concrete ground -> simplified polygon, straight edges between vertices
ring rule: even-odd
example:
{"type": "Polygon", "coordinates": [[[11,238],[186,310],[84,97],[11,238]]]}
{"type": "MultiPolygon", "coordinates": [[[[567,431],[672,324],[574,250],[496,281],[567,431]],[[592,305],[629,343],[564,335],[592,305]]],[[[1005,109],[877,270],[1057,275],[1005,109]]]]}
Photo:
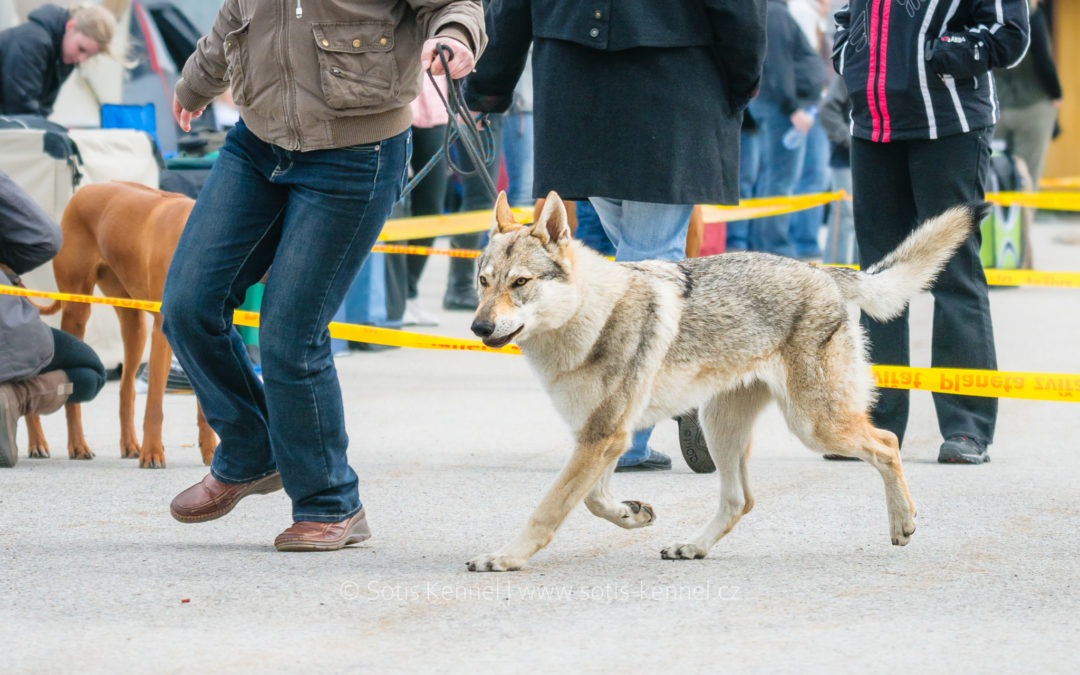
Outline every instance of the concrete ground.
{"type": "MultiPolygon", "coordinates": [[[[45,418],[53,459],[27,460],[0,475],[0,625],[5,626],[0,668],[5,673],[54,672],[380,671],[613,672],[680,669],[689,671],[1074,672],[1080,628],[1080,445],[1080,405],[1003,399],[991,464],[976,467],[937,465],[938,434],[929,393],[916,392],[904,455],[907,478],[919,508],[918,531],[905,549],[890,546],[881,479],[863,463],[827,463],[800,446],[772,407],[758,422],[751,474],[758,505],[703,561],[661,561],[659,549],[696,531],[715,509],[717,479],[691,473],[679,456],[674,422],[658,426],[654,445],[676,457],[673,472],[616,476],[612,484],[619,497],[651,501],[659,517],[654,527],[625,532],[577,508],[552,543],[517,574],[467,573],[464,561],[498,546],[516,533],[569,454],[570,436],[520,356],[398,349],[337,359],[347,407],[351,452],[374,537],[358,547],[331,554],[279,554],[271,547],[274,536],[289,524],[289,505],[283,493],[247,499],[222,521],[184,526],[167,515],[170,498],[205,474],[195,443],[195,404],[191,395],[166,396],[167,470],[152,471],[118,458],[117,383],[84,408],[87,436],[99,456],[89,463],[66,460],[63,415],[45,418]]],[[[1001,369],[1080,374],[1080,290],[1027,287],[992,293],[1001,369]]],[[[1036,264],[1043,270],[1080,271],[1080,219],[1046,218],[1034,228],[1036,264]]],[[[914,365],[928,365],[930,300],[921,296],[913,306],[914,365]]],[[[447,261],[434,257],[424,279],[423,297],[430,309],[439,307],[447,261]]],[[[467,336],[468,314],[443,312],[438,334],[467,336]]]]}

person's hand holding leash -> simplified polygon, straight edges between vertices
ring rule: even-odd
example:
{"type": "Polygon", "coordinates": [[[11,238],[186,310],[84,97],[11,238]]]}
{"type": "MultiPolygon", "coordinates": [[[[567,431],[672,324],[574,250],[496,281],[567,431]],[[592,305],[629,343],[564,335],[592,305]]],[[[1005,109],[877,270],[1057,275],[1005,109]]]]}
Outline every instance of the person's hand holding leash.
{"type": "Polygon", "coordinates": [[[458,40],[448,37],[436,37],[424,42],[421,53],[421,66],[424,71],[430,70],[431,74],[437,76],[445,73],[442,60],[438,58],[438,46],[444,46],[452,52],[447,58],[449,74],[452,79],[459,79],[473,71],[475,64],[475,59],[471,50],[464,44],[458,40]]]}

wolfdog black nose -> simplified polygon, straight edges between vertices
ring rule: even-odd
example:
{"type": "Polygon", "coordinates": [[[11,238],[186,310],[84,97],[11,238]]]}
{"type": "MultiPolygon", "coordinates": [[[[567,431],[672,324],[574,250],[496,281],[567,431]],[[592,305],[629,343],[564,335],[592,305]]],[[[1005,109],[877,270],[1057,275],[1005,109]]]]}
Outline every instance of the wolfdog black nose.
{"type": "Polygon", "coordinates": [[[476,319],[471,325],[472,332],[477,336],[481,338],[487,338],[494,332],[495,326],[493,322],[476,319]]]}

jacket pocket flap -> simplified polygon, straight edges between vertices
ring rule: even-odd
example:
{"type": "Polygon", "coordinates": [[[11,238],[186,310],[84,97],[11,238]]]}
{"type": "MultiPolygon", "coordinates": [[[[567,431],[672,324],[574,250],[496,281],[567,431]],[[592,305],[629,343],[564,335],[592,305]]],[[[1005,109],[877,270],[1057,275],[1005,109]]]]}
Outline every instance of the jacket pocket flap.
{"type": "Polygon", "coordinates": [[[387,52],[392,50],[394,43],[393,24],[389,22],[349,22],[347,23],[313,23],[313,31],[317,46],[326,51],[345,53],[387,52]]]}

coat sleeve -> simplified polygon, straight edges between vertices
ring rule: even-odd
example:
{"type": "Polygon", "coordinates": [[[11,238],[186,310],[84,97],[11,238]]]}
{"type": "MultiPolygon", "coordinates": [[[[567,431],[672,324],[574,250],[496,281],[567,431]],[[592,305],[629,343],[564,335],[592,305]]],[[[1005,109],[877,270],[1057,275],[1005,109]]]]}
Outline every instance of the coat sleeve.
{"type": "Polygon", "coordinates": [[[759,87],[766,48],[766,0],[711,0],[706,2],[715,37],[717,57],[728,78],[729,95],[734,110],[742,110],[756,94],[759,87]]]}
{"type": "Polygon", "coordinates": [[[1028,0],[970,0],[973,25],[968,27],[969,32],[976,32],[983,41],[989,54],[989,67],[1012,68],[1024,57],[1030,43],[1029,6],[1028,0]]]}
{"type": "Polygon", "coordinates": [[[0,262],[20,275],[33,269],[52,259],[59,251],[62,241],[61,229],[28,194],[5,173],[0,170],[0,262]]]}
{"type": "Polygon", "coordinates": [[[222,5],[209,33],[199,40],[194,51],[185,64],[182,71],[182,78],[176,83],[175,92],[180,102],[186,110],[195,111],[203,108],[229,87],[227,72],[228,65],[225,55],[225,42],[228,35],[242,27],[242,15],[239,9],[237,0],[226,0],[222,5]]]}
{"type": "Polygon", "coordinates": [[[5,60],[2,80],[4,108],[5,114],[29,114],[45,116],[51,113],[51,109],[42,109],[40,98],[44,84],[44,77],[49,67],[49,61],[54,56],[48,46],[37,41],[27,41],[16,42],[16,48],[9,53],[5,60]]]}
{"type": "Polygon", "coordinates": [[[474,57],[478,58],[486,47],[487,37],[484,28],[484,14],[480,0],[454,0],[450,1],[410,0],[410,4],[416,13],[418,22],[426,37],[441,36],[452,37],[472,48],[474,57]]]}
{"type": "Polygon", "coordinates": [[[470,109],[482,112],[505,112],[513,102],[514,89],[525,67],[532,39],[533,30],[531,14],[531,0],[492,0],[486,11],[485,23],[488,41],[484,55],[477,63],[475,72],[465,78],[464,89],[466,102],[470,109]]]}
{"type": "Polygon", "coordinates": [[[842,77],[834,77],[830,82],[820,110],[820,120],[832,147],[849,149],[851,135],[849,126],[850,108],[850,102],[845,81],[842,77]]]}
{"type": "Polygon", "coordinates": [[[835,72],[842,75],[843,65],[841,56],[850,38],[850,6],[846,4],[834,14],[835,30],[833,38],[832,57],[833,67],[835,72]]]}
{"type": "Polygon", "coordinates": [[[1063,95],[1062,87],[1052,53],[1049,30],[1046,20],[1044,11],[1037,11],[1031,17],[1031,41],[1029,58],[1034,59],[1035,71],[1038,79],[1047,95],[1053,100],[1061,99],[1063,95]]]}

